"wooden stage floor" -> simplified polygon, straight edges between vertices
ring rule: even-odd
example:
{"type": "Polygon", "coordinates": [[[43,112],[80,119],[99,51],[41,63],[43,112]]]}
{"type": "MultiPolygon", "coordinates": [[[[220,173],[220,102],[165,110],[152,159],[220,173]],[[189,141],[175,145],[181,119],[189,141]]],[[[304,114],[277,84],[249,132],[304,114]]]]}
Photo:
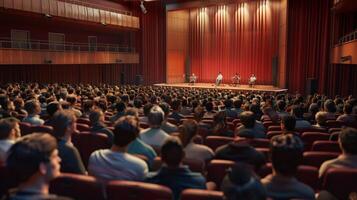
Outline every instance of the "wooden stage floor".
{"type": "Polygon", "coordinates": [[[288,90],[281,88],[275,87],[271,85],[256,85],[252,88],[248,86],[250,85],[245,85],[233,86],[229,84],[222,84],[219,86],[215,86],[214,84],[210,83],[197,83],[193,85],[186,83],[175,83],[173,84],[162,83],[158,84],[154,84],[154,86],[165,87],[185,88],[193,88],[212,89],[226,90],[245,91],[254,91],[271,92],[276,93],[285,92],[288,90]]]}

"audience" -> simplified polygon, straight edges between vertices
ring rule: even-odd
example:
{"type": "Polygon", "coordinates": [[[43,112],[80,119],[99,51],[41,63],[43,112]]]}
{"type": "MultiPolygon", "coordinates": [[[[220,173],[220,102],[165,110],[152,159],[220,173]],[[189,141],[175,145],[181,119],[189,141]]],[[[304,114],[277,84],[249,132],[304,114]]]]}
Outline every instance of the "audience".
{"type": "Polygon", "coordinates": [[[163,111],[164,113],[164,119],[161,125],[161,129],[165,131],[166,133],[170,134],[176,132],[177,132],[178,128],[177,126],[169,122],[168,123],[168,118],[170,111],[170,106],[166,103],[164,102],[160,104],[159,105],[163,111]]]}
{"type": "Polygon", "coordinates": [[[89,174],[94,176],[101,181],[106,182],[112,180],[121,180],[142,181],[146,176],[148,172],[148,167],[146,163],[141,159],[127,153],[127,149],[129,144],[136,139],[139,131],[137,124],[137,120],[132,116],[126,116],[128,117],[123,117],[118,120],[115,125],[113,145],[112,145],[111,149],[104,149],[98,150],[92,153],[89,160],[88,168],[89,174]]]}
{"type": "Polygon", "coordinates": [[[281,120],[281,124],[280,122],[282,133],[285,134],[296,134],[295,130],[296,120],[294,116],[288,115],[284,115],[281,120]]]}
{"type": "Polygon", "coordinates": [[[281,135],[273,137],[271,141],[271,145],[270,150],[273,169],[273,173],[267,176],[261,180],[267,191],[268,197],[275,199],[315,199],[313,189],[306,185],[298,181],[295,177],[297,170],[298,165],[301,163],[302,159],[303,149],[304,149],[302,141],[297,137],[291,134],[281,135]]]}
{"type": "Polygon", "coordinates": [[[171,138],[165,142],[161,149],[161,158],[164,164],[158,172],[152,173],[147,177],[147,182],[154,183],[166,186],[170,188],[173,192],[174,200],[178,200],[180,196],[181,191],[188,188],[197,189],[206,189],[206,181],[204,177],[200,173],[196,173],[192,172],[187,166],[182,166],[182,160],[184,159],[185,155],[183,148],[180,142],[177,138],[171,138]]]}
{"type": "Polygon", "coordinates": [[[310,128],[311,126],[310,122],[309,122],[303,118],[303,112],[304,114],[302,107],[298,105],[294,105],[291,110],[291,114],[296,118],[296,123],[295,128],[297,129],[301,129],[310,128]]]}
{"type": "Polygon", "coordinates": [[[353,128],[344,128],[340,134],[339,135],[339,144],[342,151],[342,154],[337,158],[332,160],[326,161],[321,165],[319,172],[319,177],[323,176],[326,171],[331,168],[356,168],[357,170],[357,129],[353,128]]]}
{"type": "Polygon", "coordinates": [[[254,115],[254,113],[250,111],[245,111],[241,113],[240,118],[242,125],[238,127],[235,131],[235,135],[240,137],[253,138],[265,138],[266,136],[264,132],[260,130],[259,126],[257,124],[256,126],[256,121],[254,115]]]}
{"type": "Polygon", "coordinates": [[[107,127],[104,122],[105,122],[105,117],[103,112],[99,109],[96,109],[92,111],[89,116],[89,119],[92,125],[91,128],[91,133],[95,134],[98,133],[102,133],[106,135],[107,135],[109,143],[112,144],[113,140],[113,132],[109,129],[107,127]]]}

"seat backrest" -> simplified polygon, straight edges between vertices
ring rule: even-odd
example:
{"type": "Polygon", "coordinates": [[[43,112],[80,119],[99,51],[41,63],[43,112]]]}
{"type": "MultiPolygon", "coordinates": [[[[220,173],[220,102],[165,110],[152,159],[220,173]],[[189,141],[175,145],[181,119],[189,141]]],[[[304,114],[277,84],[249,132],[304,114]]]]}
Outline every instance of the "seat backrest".
{"type": "Polygon", "coordinates": [[[234,139],[230,137],[218,136],[207,136],[204,143],[205,143],[205,145],[209,147],[214,151],[220,146],[227,144],[233,141],[234,139]]]}
{"type": "Polygon", "coordinates": [[[86,124],[89,126],[91,126],[91,123],[89,119],[87,118],[78,118],[76,121],[77,123],[86,124]]]}
{"type": "Polygon", "coordinates": [[[310,150],[313,143],[318,140],[329,140],[330,135],[328,133],[316,132],[304,132],[303,134],[302,132],[301,138],[304,143],[305,146],[305,150],[310,150]]]}
{"type": "Polygon", "coordinates": [[[32,125],[30,123],[24,122],[19,122],[20,130],[21,130],[21,134],[22,136],[30,134],[32,130],[31,129],[32,125]]]}
{"type": "MultiPolygon", "coordinates": [[[[314,189],[315,190],[317,190],[319,188],[318,169],[319,168],[311,166],[303,165],[299,165],[298,168],[296,176],[297,179],[302,182],[308,185],[314,189]]],[[[272,173],[272,165],[271,163],[267,163],[264,167],[262,167],[260,171],[258,173],[262,178],[272,173]]]]}
{"type": "Polygon", "coordinates": [[[91,131],[91,129],[89,125],[82,123],[76,123],[76,127],[78,131],[82,132],[87,131],[91,131]]]}
{"type": "Polygon", "coordinates": [[[116,200],[120,199],[131,200],[141,200],[145,199],[156,200],[172,200],[172,194],[171,190],[167,187],[155,184],[139,182],[129,181],[112,181],[107,184],[106,189],[107,199],[110,200],[116,200]]]}
{"type": "Polygon", "coordinates": [[[89,199],[104,200],[104,186],[101,184],[93,177],[85,175],[71,174],[67,173],[62,173],[59,177],[50,182],[50,193],[56,194],[58,195],[70,197],[77,200],[87,200],[89,199]]]}
{"type": "Polygon", "coordinates": [[[223,192],[219,191],[202,190],[198,189],[185,189],[181,194],[181,200],[223,200],[224,198],[223,192]]]}
{"type": "Polygon", "coordinates": [[[223,179],[227,172],[227,170],[235,164],[235,162],[227,160],[222,160],[214,159],[216,160],[211,160],[206,169],[207,169],[207,181],[212,181],[216,183],[218,189],[219,188],[223,179]]]}
{"type": "Polygon", "coordinates": [[[339,153],[331,152],[325,152],[311,151],[307,151],[309,152],[304,152],[303,157],[303,164],[305,165],[314,166],[318,168],[320,167],[322,163],[328,160],[334,159],[338,157],[340,155],[339,153]]]}
{"type": "Polygon", "coordinates": [[[254,139],[250,139],[249,142],[250,145],[256,148],[269,148],[270,146],[270,141],[269,139],[255,138],[254,139]]]}
{"type": "Polygon", "coordinates": [[[282,133],[282,131],[268,131],[266,135],[268,139],[270,139],[275,136],[277,135],[281,135],[282,133]]]}
{"type": "Polygon", "coordinates": [[[357,190],[357,169],[341,168],[332,168],[327,170],[323,177],[322,185],[322,189],[329,191],[331,193],[339,199],[348,199],[348,195],[352,192],[356,192],[357,190]]]}
{"type": "MultiPolygon", "coordinates": [[[[189,167],[191,171],[196,172],[202,173],[203,174],[205,170],[205,163],[199,160],[194,159],[190,159],[184,158],[182,162],[183,164],[188,166],[189,167]]],[[[162,163],[161,157],[155,157],[151,170],[156,171],[161,167],[163,162],[162,163]]]]}
{"type": "Polygon", "coordinates": [[[327,127],[332,128],[340,128],[344,125],[343,122],[338,121],[334,120],[327,120],[326,125],[327,127]]]}
{"type": "Polygon", "coordinates": [[[268,127],[267,129],[268,133],[270,131],[281,131],[281,126],[279,125],[272,125],[268,127]]]}
{"type": "Polygon", "coordinates": [[[84,165],[87,167],[88,165],[89,158],[92,152],[99,149],[106,149],[110,148],[110,146],[107,135],[100,133],[94,133],[96,134],[86,132],[82,132],[82,133],[72,135],[72,141],[75,146],[76,146],[81,156],[84,165]]]}
{"type": "Polygon", "coordinates": [[[333,152],[340,153],[343,151],[341,151],[339,143],[335,141],[315,141],[312,145],[312,151],[318,151],[333,152]]]}
{"type": "Polygon", "coordinates": [[[53,131],[53,127],[44,125],[37,125],[35,126],[31,126],[30,131],[31,129],[31,133],[38,132],[47,133],[51,134],[53,131]]]}

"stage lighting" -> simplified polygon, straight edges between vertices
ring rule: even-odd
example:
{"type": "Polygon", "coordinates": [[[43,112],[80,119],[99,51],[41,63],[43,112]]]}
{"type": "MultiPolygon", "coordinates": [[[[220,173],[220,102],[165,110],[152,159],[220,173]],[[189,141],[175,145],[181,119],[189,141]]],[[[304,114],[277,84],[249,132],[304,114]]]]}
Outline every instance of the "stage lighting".
{"type": "Polygon", "coordinates": [[[140,6],[142,13],[145,14],[147,13],[147,11],[144,5],[144,1],[141,1],[140,6]]]}

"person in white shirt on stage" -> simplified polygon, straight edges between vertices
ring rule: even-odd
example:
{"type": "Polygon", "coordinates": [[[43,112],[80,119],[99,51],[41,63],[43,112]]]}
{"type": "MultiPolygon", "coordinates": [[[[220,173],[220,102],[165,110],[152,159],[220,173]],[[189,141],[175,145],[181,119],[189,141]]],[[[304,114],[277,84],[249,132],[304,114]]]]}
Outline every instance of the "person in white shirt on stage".
{"type": "Polygon", "coordinates": [[[220,71],[216,79],[216,86],[219,86],[221,84],[223,80],[223,76],[221,72],[220,71]]]}
{"type": "Polygon", "coordinates": [[[196,83],[197,77],[193,72],[191,76],[190,75],[190,79],[189,83],[190,85],[194,85],[196,83]]]}
{"type": "Polygon", "coordinates": [[[237,72],[232,78],[232,82],[233,86],[236,86],[240,84],[240,79],[241,79],[239,74],[237,72]]]}
{"type": "Polygon", "coordinates": [[[255,75],[256,74],[252,74],[249,79],[249,85],[250,87],[254,87],[255,84],[257,79],[255,75]]]}

